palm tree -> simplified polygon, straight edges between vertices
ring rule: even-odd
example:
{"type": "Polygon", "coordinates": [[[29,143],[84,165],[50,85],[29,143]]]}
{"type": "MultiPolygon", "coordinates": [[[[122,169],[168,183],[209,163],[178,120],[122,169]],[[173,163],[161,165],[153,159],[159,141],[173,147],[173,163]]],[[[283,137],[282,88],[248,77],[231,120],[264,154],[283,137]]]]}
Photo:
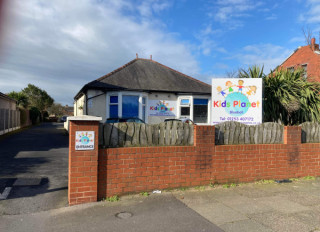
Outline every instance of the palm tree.
{"type": "Polygon", "coordinates": [[[264,78],[265,76],[264,72],[263,71],[264,67],[263,65],[261,69],[260,66],[256,65],[254,65],[250,67],[246,70],[242,68],[238,70],[238,77],[241,78],[264,78]]]}
{"type": "Polygon", "coordinates": [[[29,104],[27,95],[21,92],[17,92],[13,91],[7,94],[7,95],[12,98],[16,100],[18,106],[23,108],[27,108],[29,104]]]}
{"type": "Polygon", "coordinates": [[[280,122],[286,125],[295,125],[307,121],[320,121],[320,111],[319,113],[320,99],[319,95],[320,89],[320,84],[315,82],[309,82],[302,78],[303,70],[298,70],[294,72],[284,70],[281,70],[273,72],[264,78],[264,121],[280,122]]]}
{"type": "Polygon", "coordinates": [[[246,69],[239,69],[238,76],[240,78],[263,78],[264,93],[263,106],[264,122],[278,122],[287,125],[293,125],[300,124],[307,121],[320,122],[320,113],[319,109],[320,105],[320,83],[316,82],[310,82],[303,78],[302,79],[303,70],[299,69],[294,72],[286,70],[281,70],[271,71],[270,75],[265,75],[262,68],[256,65],[255,65],[246,69]]]}

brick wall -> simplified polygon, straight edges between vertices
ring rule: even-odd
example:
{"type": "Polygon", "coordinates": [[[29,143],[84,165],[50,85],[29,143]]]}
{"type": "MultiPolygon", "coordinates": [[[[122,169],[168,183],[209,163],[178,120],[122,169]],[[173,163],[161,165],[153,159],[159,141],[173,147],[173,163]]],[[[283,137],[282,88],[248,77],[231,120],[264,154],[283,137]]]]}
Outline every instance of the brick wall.
{"type": "Polygon", "coordinates": [[[150,191],[157,189],[175,188],[185,186],[193,186],[206,185],[210,183],[243,182],[247,182],[262,179],[281,179],[293,177],[298,177],[310,175],[316,176],[320,175],[320,144],[301,144],[301,127],[285,127],[284,136],[284,144],[258,145],[223,145],[215,146],[214,141],[214,126],[196,126],[194,131],[195,135],[195,142],[194,146],[184,147],[156,147],[134,148],[122,148],[100,149],[99,154],[98,181],[98,200],[109,196],[118,195],[134,192],[150,191]]]}

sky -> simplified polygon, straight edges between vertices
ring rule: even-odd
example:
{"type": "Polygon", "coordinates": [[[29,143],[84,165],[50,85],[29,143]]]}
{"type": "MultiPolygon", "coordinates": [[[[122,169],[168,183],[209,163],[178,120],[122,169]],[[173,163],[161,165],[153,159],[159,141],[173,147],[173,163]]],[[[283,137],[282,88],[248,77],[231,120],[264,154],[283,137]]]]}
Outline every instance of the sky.
{"type": "Polygon", "coordinates": [[[263,1],[243,0],[95,0],[6,0],[2,8],[0,20],[0,92],[5,93],[21,90],[31,83],[47,91],[50,96],[54,98],[56,103],[72,105],[74,96],[87,83],[94,80],[135,59],[137,53],[140,58],[149,58],[151,54],[154,60],[200,80],[210,84],[212,78],[225,77],[237,69],[257,65],[264,66],[265,74],[280,64],[297,48],[306,44],[302,28],[312,32],[318,44],[320,28],[320,0],[269,0],[263,1]]]}

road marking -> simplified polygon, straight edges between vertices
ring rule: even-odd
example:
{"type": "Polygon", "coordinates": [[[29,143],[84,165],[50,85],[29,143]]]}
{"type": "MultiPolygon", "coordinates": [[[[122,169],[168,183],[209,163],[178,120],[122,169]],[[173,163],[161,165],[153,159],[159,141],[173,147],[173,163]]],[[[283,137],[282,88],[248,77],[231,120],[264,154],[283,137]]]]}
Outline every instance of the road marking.
{"type": "Polygon", "coordinates": [[[4,193],[0,194],[0,200],[4,200],[7,199],[8,196],[12,188],[13,187],[6,187],[3,192],[4,193]]]}

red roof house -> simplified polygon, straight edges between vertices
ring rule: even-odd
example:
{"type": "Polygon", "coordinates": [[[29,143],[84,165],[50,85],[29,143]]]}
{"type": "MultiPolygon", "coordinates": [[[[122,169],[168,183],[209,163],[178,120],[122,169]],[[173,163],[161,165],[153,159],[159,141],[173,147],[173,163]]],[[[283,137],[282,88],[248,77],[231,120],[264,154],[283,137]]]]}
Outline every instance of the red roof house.
{"type": "Polygon", "coordinates": [[[305,71],[304,77],[311,81],[315,81],[320,82],[320,55],[319,44],[316,44],[315,38],[312,38],[311,41],[310,45],[300,47],[293,52],[279,67],[286,68],[286,69],[294,71],[294,70],[299,68],[303,68],[305,71]]]}

